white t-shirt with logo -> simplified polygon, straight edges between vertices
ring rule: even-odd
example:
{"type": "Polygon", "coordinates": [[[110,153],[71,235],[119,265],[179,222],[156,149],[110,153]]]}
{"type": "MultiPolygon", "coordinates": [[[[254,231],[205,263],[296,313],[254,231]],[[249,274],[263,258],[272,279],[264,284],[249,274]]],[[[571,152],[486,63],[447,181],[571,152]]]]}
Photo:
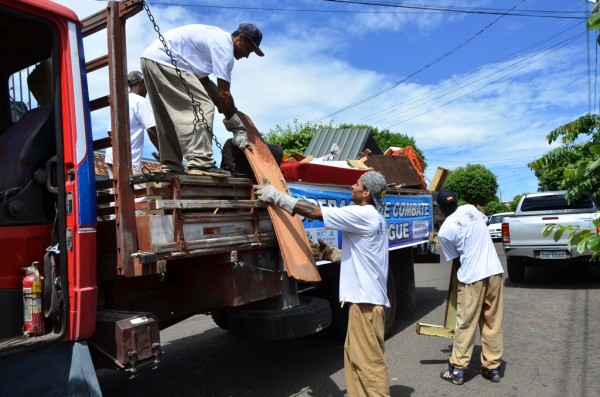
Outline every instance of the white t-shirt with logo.
{"type": "Polygon", "coordinates": [[[495,248],[488,231],[485,216],[475,206],[469,204],[458,207],[455,212],[446,218],[438,233],[438,237],[445,257],[449,261],[459,257],[461,265],[457,273],[458,280],[463,283],[470,284],[494,275],[503,273],[503,269],[495,248]]]}
{"type": "MultiPolygon", "coordinates": [[[[220,79],[231,82],[231,74],[234,64],[234,48],[231,34],[217,27],[199,24],[192,24],[183,26],[167,31],[163,35],[170,51],[177,63],[177,67],[193,74],[200,79],[211,74],[220,79]]],[[[142,52],[142,57],[173,68],[171,59],[167,54],[163,45],[157,38],[142,52]]]]}
{"type": "Polygon", "coordinates": [[[325,228],[343,231],[341,268],[340,273],[339,300],[355,303],[367,303],[391,307],[387,294],[387,279],[389,262],[388,251],[389,244],[386,221],[373,205],[351,205],[340,208],[330,207],[321,207],[325,228]]]}
{"type": "MultiPolygon", "coordinates": [[[[146,98],[132,92],[128,93],[129,111],[130,133],[132,165],[141,166],[143,148],[144,144],[144,132],[148,129],[155,126],[155,122],[154,117],[150,103],[146,98]]],[[[105,163],[113,164],[113,153],[112,148],[107,148],[105,155],[105,163]]],[[[108,132],[112,129],[109,121],[108,132]]]]}

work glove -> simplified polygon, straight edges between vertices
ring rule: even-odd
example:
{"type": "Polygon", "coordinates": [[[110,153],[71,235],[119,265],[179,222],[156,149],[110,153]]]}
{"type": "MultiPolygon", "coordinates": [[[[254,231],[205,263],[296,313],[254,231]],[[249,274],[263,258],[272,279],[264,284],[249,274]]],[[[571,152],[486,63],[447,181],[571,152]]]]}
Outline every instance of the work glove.
{"type": "Polygon", "coordinates": [[[254,190],[256,195],[259,200],[268,203],[273,204],[280,207],[284,209],[291,214],[293,214],[293,210],[295,206],[299,199],[293,197],[287,194],[280,191],[269,183],[267,180],[264,185],[255,185],[254,190]]]}
{"type": "Polygon", "coordinates": [[[251,146],[248,142],[247,137],[247,132],[246,128],[236,112],[229,120],[222,120],[227,130],[233,133],[233,144],[242,150],[246,149],[252,150],[251,146]]]}
{"type": "Polygon", "coordinates": [[[311,248],[313,255],[315,259],[320,260],[320,259],[338,263],[341,262],[341,251],[338,249],[327,244],[322,238],[318,238],[318,243],[311,244],[311,248]]]}

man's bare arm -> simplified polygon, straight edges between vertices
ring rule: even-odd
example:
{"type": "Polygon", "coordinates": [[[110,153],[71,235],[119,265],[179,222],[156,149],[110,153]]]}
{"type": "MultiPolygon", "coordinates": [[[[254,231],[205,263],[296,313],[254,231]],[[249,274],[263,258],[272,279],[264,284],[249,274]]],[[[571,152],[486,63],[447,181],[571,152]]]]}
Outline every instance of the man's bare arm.
{"type": "Polygon", "coordinates": [[[201,78],[200,81],[203,85],[206,91],[219,112],[221,113],[221,105],[220,105],[218,89],[215,83],[207,76],[208,77],[201,78]]]}
{"type": "Polygon", "coordinates": [[[303,200],[299,200],[294,207],[294,213],[308,218],[313,219],[323,220],[322,212],[320,207],[309,202],[303,200]]]}
{"type": "Polygon", "coordinates": [[[150,140],[157,150],[159,150],[158,136],[157,135],[156,127],[151,127],[147,129],[147,132],[150,140]]]}
{"type": "Polygon", "coordinates": [[[225,117],[228,121],[237,111],[234,101],[233,97],[230,91],[230,83],[226,81],[221,79],[217,79],[218,95],[219,102],[221,107],[221,111],[225,117]]]}

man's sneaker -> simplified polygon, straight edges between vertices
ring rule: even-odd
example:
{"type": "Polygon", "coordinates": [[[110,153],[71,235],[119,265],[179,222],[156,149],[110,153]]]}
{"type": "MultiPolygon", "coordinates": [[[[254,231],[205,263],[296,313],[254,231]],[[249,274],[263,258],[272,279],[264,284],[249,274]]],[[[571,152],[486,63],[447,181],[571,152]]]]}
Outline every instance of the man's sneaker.
{"type": "Polygon", "coordinates": [[[440,372],[440,376],[441,378],[450,382],[456,385],[462,385],[464,382],[464,371],[460,369],[455,368],[450,364],[449,363],[448,369],[440,372]]]}
{"type": "Polygon", "coordinates": [[[202,168],[196,167],[188,167],[188,169],[187,173],[193,175],[205,175],[217,177],[227,177],[231,176],[231,173],[225,170],[215,167],[202,168]]]}
{"type": "Polygon", "coordinates": [[[491,382],[498,383],[500,382],[500,377],[498,369],[493,369],[483,368],[481,373],[483,377],[491,381],[491,382]]]}

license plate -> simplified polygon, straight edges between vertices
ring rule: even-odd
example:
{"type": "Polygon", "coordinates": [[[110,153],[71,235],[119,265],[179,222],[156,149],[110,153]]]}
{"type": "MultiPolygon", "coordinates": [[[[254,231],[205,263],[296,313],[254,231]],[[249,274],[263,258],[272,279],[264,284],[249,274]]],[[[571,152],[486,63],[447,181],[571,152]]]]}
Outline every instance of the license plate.
{"type": "Polygon", "coordinates": [[[540,254],[540,259],[548,259],[555,260],[566,259],[567,255],[565,251],[541,251],[540,254]]]}

